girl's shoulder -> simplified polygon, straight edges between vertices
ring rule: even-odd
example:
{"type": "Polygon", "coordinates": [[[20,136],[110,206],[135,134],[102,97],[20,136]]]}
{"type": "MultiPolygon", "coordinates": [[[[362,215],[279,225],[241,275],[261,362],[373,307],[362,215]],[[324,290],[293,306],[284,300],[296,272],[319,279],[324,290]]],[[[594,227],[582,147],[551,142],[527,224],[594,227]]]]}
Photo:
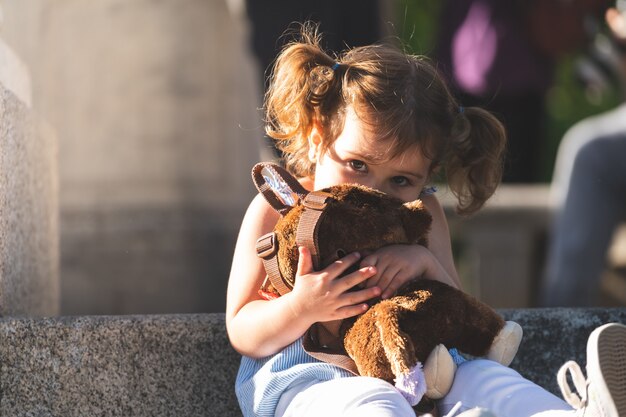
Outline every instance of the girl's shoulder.
{"type": "Polygon", "coordinates": [[[252,200],[248,207],[246,214],[246,219],[252,220],[261,224],[269,224],[273,228],[279,218],[279,214],[267,201],[263,196],[263,195],[259,193],[252,200]]]}
{"type": "Polygon", "coordinates": [[[309,177],[301,177],[303,178],[298,178],[298,180],[303,187],[308,190],[314,190],[314,182],[313,178],[309,177]]]}

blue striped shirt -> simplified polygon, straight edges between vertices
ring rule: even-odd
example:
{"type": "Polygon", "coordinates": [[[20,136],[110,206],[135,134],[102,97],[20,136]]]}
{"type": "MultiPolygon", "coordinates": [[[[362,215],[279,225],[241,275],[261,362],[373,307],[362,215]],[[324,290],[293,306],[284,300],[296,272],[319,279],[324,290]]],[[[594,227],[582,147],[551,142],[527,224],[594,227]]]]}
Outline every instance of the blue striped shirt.
{"type": "MultiPolygon", "coordinates": [[[[243,355],[235,384],[235,389],[239,404],[244,417],[273,417],[282,393],[293,385],[305,382],[322,382],[345,377],[355,377],[352,373],[337,366],[319,361],[305,352],[300,338],[275,355],[260,359],[254,359],[243,355]]],[[[449,350],[454,362],[458,365],[466,360],[454,349],[449,350]]]]}
{"type": "Polygon", "coordinates": [[[244,417],[263,416],[273,417],[280,397],[284,391],[294,384],[310,381],[322,382],[344,377],[353,377],[352,373],[337,366],[321,362],[306,353],[302,345],[302,337],[275,355],[260,359],[254,359],[243,355],[235,385],[236,394],[244,417]]]}

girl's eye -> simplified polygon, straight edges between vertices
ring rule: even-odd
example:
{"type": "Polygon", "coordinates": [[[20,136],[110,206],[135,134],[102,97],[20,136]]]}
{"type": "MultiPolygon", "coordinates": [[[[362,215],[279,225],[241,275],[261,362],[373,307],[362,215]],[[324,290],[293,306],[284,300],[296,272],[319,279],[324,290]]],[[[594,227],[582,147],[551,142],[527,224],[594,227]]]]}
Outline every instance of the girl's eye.
{"type": "Polygon", "coordinates": [[[410,185],[410,183],[408,179],[406,177],[402,176],[397,176],[392,178],[392,182],[396,185],[403,186],[410,185]]]}
{"type": "Polygon", "coordinates": [[[357,160],[351,160],[350,162],[349,160],[349,165],[353,170],[357,171],[362,172],[366,171],[366,165],[363,161],[357,160]]]}

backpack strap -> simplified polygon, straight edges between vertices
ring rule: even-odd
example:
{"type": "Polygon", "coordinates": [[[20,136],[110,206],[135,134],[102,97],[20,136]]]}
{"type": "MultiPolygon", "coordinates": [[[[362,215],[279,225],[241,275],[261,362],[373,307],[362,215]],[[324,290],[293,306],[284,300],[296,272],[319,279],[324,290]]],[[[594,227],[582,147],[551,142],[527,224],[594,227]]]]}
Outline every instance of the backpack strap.
{"type": "Polygon", "coordinates": [[[278,241],[275,232],[271,232],[257,239],[256,248],[257,254],[261,259],[267,274],[267,278],[280,295],[283,295],[291,291],[293,287],[287,282],[283,278],[279,268],[277,255],[278,249],[278,241]]]}
{"type": "Polygon", "coordinates": [[[338,366],[356,375],[360,375],[354,361],[348,356],[343,347],[343,340],[337,339],[336,342],[341,346],[322,346],[319,340],[321,334],[324,333],[328,335],[327,337],[334,338],[320,323],[314,323],[305,333],[302,341],[302,345],[306,353],[318,360],[338,366]]]}
{"type": "Polygon", "coordinates": [[[288,212],[292,207],[296,205],[297,201],[304,198],[308,192],[298,181],[295,177],[282,167],[273,163],[257,163],[252,170],[252,175],[253,181],[257,189],[274,209],[282,216],[288,212]]]}
{"type": "MultiPolygon", "coordinates": [[[[320,270],[319,248],[317,242],[319,221],[324,214],[328,199],[333,197],[330,193],[319,191],[308,192],[290,173],[283,168],[273,163],[258,163],[253,167],[252,174],[253,180],[257,188],[272,207],[282,216],[289,211],[300,201],[303,206],[303,210],[298,225],[296,233],[296,243],[300,246],[304,246],[308,248],[311,254],[314,270],[320,270]]],[[[279,244],[276,233],[272,232],[262,236],[257,240],[256,247],[257,254],[262,260],[267,274],[267,278],[275,289],[281,296],[293,290],[293,282],[289,282],[282,277],[279,266],[277,256],[279,244]]]]}
{"type": "Polygon", "coordinates": [[[314,270],[319,270],[321,267],[320,263],[318,239],[318,229],[319,223],[325,213],[325,209],[329,198],[333,198],[331,194],[323,191],[313,191],[306,195],[302,202],[304,209],[299,220],[296,236],[296,242],[299,246],[303,246],[310,250],[314,270]]]}
{"type": "MultiPolygon", "coordinates": [[[[327,200],[333,196],[327,192],[319,191],[314,191],[306,195],[302,201],[303,208],[296,231],[296,241],[297,245],[306,247],[310,250],[314,270],[319,270],[321,266],[320,262],[318,242],[318,229],[319,223],[325,213],[327,200]]],[[[268,278],[270,282],[280,295],[284,295],[293,289],[293,282],[288,282],[282,275],[278,263],[278,247],[279,243],[275,231],[264,235],[257,240],[256,247],[257,255],[262,259],[268,278]]]]}

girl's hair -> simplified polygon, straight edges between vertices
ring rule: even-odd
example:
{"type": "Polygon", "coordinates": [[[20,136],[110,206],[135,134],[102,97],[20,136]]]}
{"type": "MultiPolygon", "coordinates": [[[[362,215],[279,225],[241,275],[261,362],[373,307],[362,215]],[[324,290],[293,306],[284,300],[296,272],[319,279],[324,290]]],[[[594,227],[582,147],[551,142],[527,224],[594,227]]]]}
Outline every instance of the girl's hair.
{"type": "Polygon", "coordinates": [[[352,107],[358,116],[380,140],[388,141],[390,151],[386,158],[390,160],[417,144],[431,161],[431,172],[440,167],[447,178],[448,185],[459,201],[457,211],[462,214],[469,214],[479,209],[495,190],[501,179],[503,154],[505,145],[505,128],[491,113],[477,107],[461,108],[436,68],[426,57],[407,54],[395,46],[379,44],[350,49],[337,57],[331,57],[320,47],[320,38],[315,27],[306,24],[302,26],[301,39],[286,46],[276,60],[265,102],[267,134],[276,140],[277,147],[284,152],[287,168],[297,176],[308,176],[314,174],[314,164],[308,157],[308,137],[314,125],[321,129],[323,153],[331,146],[343,129],[347,107],[352,107]]]}

